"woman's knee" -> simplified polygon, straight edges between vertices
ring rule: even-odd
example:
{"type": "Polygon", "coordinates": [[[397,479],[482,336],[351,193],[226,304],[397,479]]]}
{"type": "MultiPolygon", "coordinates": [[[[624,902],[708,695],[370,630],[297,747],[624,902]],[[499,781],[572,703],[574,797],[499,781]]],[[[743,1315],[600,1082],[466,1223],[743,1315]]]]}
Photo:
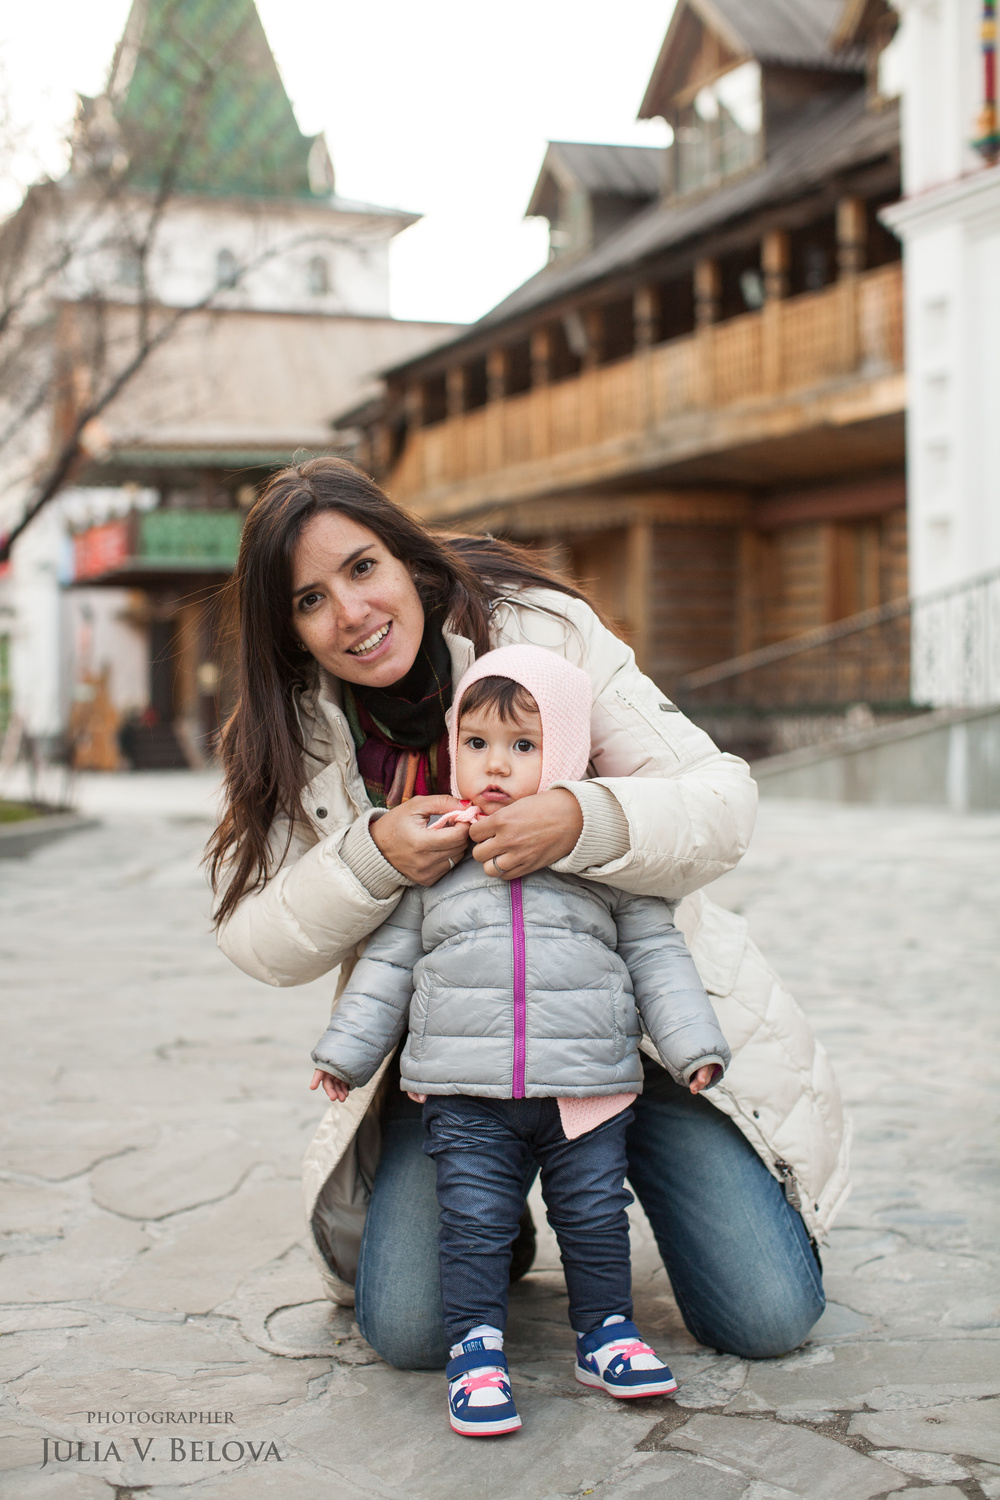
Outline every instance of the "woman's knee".
{"type": "Polygon", "coordinates": [[[442,1369],[448,1360],[448,1348],[444,1340],[441,1308],[421,1310],[386,1307],[367,1310],[362,1301],[357,1308],[357,1322],[363,1337],[381,1358],[396,1368],[411,1370],[442,1369]]]}
{"type": "Polygon", "coordinates": [[[808,1337],[825,1308],[825,1298],[818,1277],[774,1287],[772,1296],[760,1295],[761,1289],[751,1299],[712,1310],[701,1309],[694,1315],[684,1317],[689,1329],[700,1343],[741,1358],[757,1360],[782,1356],[799,1346],[808,1337]]]}

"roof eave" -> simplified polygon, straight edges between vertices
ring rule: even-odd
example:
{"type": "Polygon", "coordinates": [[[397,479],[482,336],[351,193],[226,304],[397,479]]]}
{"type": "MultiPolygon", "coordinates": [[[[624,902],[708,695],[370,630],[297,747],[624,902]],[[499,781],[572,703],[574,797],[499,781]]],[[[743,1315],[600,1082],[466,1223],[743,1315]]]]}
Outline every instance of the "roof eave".
{"type": "Polygon", "coordinates": [[[655,63],[637,116],[639,120],[659,118],[662,112],[656,108],[656,100],[660,91],[660,80],[680,26],[685,8],[693,10],[705,24],[711,26],[737,56],[748,57],[752,55],[747,43],[708,0],[679,0],[671,18],[666,35],[655,63]]]}

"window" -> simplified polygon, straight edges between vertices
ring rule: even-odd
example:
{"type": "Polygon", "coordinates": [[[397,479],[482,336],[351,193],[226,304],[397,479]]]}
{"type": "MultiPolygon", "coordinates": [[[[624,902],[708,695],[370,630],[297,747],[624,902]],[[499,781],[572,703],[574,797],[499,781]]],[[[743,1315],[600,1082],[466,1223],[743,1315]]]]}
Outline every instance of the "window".
{"type": "Polygon", "coordinates": [[[239,274],[237,262],[235,254],[229,248],[222,248],[216,256],[216,283],[219,288],[232,288],[237,285],[239,274]]]}
{"type": "Polygon", "coordinates": [[[328,262],[323,256],[315,256],[309,260],[307,271],[307,280],[308,290],[311,295],[325,295],[329,293],[331,288],[328,262]]]}
{"type": "Polygon", "coordinates": [[[675,190],[682,195],[713,185],[752,166],[759,158],[762,118],[760,67],[751,60],[728,72],[699,90],[692,102],[679,111],[674,127],[675,190]]]}

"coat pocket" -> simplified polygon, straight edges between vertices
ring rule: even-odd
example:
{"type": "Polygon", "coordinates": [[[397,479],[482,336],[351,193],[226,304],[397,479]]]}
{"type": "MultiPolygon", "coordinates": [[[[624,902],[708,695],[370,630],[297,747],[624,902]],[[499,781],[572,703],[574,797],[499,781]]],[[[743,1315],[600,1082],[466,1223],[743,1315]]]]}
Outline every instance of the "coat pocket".
{"type": "Polygon", "coordinates": [[[614,1063],[618,1064],[624,1059],[629,1045],[631,1029],[629,1023],[634,1007],[634,1002],[631,994],[626,994],[623,981],[618,975],[612,975],[610,982],[611,988],[612,1038],[614,1063]]]}
{"type": "Polygon", "coordinates": [[[425,974],[415,974],[415,981],[409,1009],[409,1026],[408,1045],[410,1056],[414,1061],[422,1056],[425,1043],[429,1012],[428,997],[428,986],[425,974]]]}

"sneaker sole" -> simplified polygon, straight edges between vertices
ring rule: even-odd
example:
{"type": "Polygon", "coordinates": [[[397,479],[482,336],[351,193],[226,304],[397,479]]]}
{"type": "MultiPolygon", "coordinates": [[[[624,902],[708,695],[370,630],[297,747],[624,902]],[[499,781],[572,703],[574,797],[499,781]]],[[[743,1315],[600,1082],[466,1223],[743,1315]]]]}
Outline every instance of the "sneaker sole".
{"type": "Polygon", "coordinates": [[[661,1381],[637,1388],[636,1387],[626,1388],[607,1383],[601,1376],[577,1367],[575,1373],[578,1382],[589,1387],[602,1389],[617,1399],[634,1399],[642,1397],[674,1394],[678,1388],[677,1381],[671,1376],[669,1380],[661,1381]]]}
{"type": "Polygon", "coordinates": [[[461,1435],[474,1436],[493,1436],[502,1435],[515,1431],[520,1428],[522,1424],[519,1416],[509,1417],[496,1422],[478,1422],[474,1423],[464,1422],[460,1419],[450,1416],[450,1424],[453,1430],[461,1435]]]}

